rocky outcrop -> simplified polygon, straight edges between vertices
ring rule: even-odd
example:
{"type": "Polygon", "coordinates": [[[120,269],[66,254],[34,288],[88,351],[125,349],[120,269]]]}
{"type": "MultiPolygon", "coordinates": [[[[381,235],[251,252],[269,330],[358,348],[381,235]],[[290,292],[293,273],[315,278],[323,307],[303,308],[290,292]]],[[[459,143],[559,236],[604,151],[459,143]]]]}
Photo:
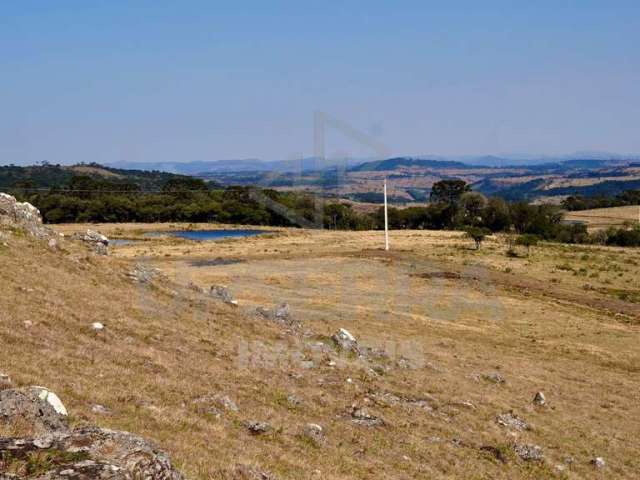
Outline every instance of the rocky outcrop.
{"type": "Polygon", "coordinates": [[[52,392],[42,387],[29,387],[21,389],[8,389],[0,392],[0,422],[7,424],[30,424],[34,434],[19,438],[0,438],[0,479],[18,479],[35,478],[40,480],[97,479],[124,480],[138,479],[159,480],[182,480],[182,476],[172,465],[168,456],[151,443],[133,434],[90,426],[69,429],[66,419],[67,413],[59,398],[52,392]],[[47,462],[34,462],[33,458],[46,458],[47,462]]]}
{"type": "Polygon", "coordinates": [[[72,238],[82,241],[86,244],[99,255],[108,255],[108,250],[109,240],[106,236],[101,234],[98,232],[89,229],[84,233],[76,233],[72,238]]]}
{"type": "Polygon", "coordinates": [[[7,425],[15,425],[28,426],[30,430],[37,434],[67,430],[67,412],[64,406],[56,394],[43,387],[35,387],[19,388],[21,389],[8,389],[0,391],[0,423],[7,425]]]}
{"type": "Polygon", "coordinates": [[[33,236],[42,239],[51,239],[57,237],[55,233],[43,225],[41,215],[38,209],[29,203],[18,202],[13,196],[4,193],[0,193],[0,225],[7,225],[23,229],[33,236]]]}

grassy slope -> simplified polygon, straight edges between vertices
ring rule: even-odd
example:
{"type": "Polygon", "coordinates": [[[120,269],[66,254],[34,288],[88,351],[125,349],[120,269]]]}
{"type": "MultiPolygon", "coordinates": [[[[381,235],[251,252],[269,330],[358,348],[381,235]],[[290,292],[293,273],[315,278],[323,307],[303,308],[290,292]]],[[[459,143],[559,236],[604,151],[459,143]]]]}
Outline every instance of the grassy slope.
{"type": "Polygon", "coordinates": [[[637,223],[640,217],[640,206],[624,206],[622,207],[614,207],[568,212],[564,215],[566,220],[583,222],[587,224],[589,228],[607,228],[611,226],[621,226],[626,222],[637,223]]]}
{"type": "MultiPolygon", "coordinates": [[[[417,278],[401,302],[384,293],[384,272],[391,273],[397,284],[394,294],[404,289],[410,272],[438,267],[436,255],[427,260],[424,252],[434,250],[433,244],[450,245],[451,238],[438,234],[435,239],[407,232],[405,240],[423,246],[388,257],[358,247],[365,234],[343,234],[339,250],[329,251],[341,234],[294,232],[282,240],[258,239],[243,243],[226,242],[215,254],[234,256],[248,247],[247,257],[262,261],[240,271],[222,270],[229,280],[236,280],[242,306],[280,298],[289,301],[316,334],[305,340],[237,310],[165,281],[150,287],[135,285],[123,275],[130,267],[127,258],[97,258],[68,243],[63,254],[14,234],[0,253],[3,286],[0,292],[0,369],[21,384],[44,384],[59,394],[78,423],[87,420],[109,427],[128,430],[156,440],[191,478],[225,478],[224,471],[236,463],[256,463],[284,478],[322,478],[554,478],[553,465],[572,455],[576,460],[570,478],[595,476],[587,461],[597,454],[606,457],[611,478],[632,478],[637,469],[638,385],[637,326],[617,322],[603,312],[499,289],[488,292],[462,281],[435,283],[417,278]],[[368,367],[346,357],[335,369],[322,362],[312,371],[286,360],[294,352],[311,355],[307,342],[322,341],[340,325],[374,341],[419,341],[429,363],[418,370],[393,369],[382,377],[367,374],[368,367]],[[431,395],[432,413],[405,406],[368,405],[389,423],[380,429],[353,426],[345,416],[352,402],[364,405],[367,392],[423,397],[431,395]],[[478,448],[488,444],[509,452],[508,445],[515,440],[542,445],[549,462],[542,465],[527,464],[511,457],[505,466],[478,448]],[[198,412],[191,400],[208,393],[229,394],[241,407],[238,413],[227,412],[219,419],[198,412]],[[456,321],[439,318],[438,311],[407,315],[420,297],[454,299],[465,298],[456,321]],[[534,425],[534,430],[513,436],[495,424],[495,415],[513,408],[534,425]],[[306,422],[318,422],[327,429],[328,445],[317,449],[297,434],[306,422]],[[247,365],[238,360],[244,344],[255,350],[260,341],[283,353],[247,365]],[[264,437],[250,436],[242,425],[243,420],[269,420],[277,431],[264,437]],[[498,368],[508,380],[504,386],[475,380],[472,375],[498,368]],[[333,297],[335,282],[361,285],[356,297],[333,297]],[[530,399],[538,388],[546,392],[552,407],[535,410],[530,399]],[[481,306],[496,296],[505,310],[499,321],[481,306]],[[95,402],[113,409],[111,416],[97,416],[90,411],[95,402]],[[96,320],[108,325],[105,335],[96,335],[89,327],[96,320]],[[292,393],[303,399],[299,407],[290,407],[285,398],[292,393]],[[472,409],[459,404],[469,399],[477,408],[472,409]],[[315,249],[320,252],[316,260],[306,252],[315,249]]],[[[172,248],[172,258],[148,251],[170,274],[177,255],[188,261],[192,250],[209,249],[200,255],[212,256],[212,247],[188,245],[172,248]]],[[[189,274],[189,279],[204,283],[212,279],[189,274]]]]}

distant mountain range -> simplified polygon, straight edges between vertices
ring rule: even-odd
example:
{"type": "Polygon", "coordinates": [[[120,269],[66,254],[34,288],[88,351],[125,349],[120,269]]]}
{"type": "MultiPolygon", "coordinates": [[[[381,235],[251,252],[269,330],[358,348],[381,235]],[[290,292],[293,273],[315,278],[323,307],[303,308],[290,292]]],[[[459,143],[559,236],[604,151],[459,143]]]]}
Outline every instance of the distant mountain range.
{"type": "Polygon", "coordinates": [[[291,160],[236,159],[207,161],[173,162],[140,162],[122,161],[108,164],[107,166],[118,169],[160,171],[178,174],[197,176],[218,173],[265,172],[288,173],[304,173],[339,168],[355,170],[385,169],[394,162],[398,166],[407,166],[412,162],[414,166],[449,168],[476,166],[493,167],[534,167],[564,164],[569,165],[571,161],[581,163],[591,169],[597,162],[612,163],[630,161],[640,161],[640,155],[625,155],[603,152],[579,152],[574,154],[559,156],[539,156],[523,154],[472,156],[458,156],[446,157],[435,155],[405,156],[383,159],[362,158],[358,159],[348,158],[322,159],[313,157],[291,160]]]}

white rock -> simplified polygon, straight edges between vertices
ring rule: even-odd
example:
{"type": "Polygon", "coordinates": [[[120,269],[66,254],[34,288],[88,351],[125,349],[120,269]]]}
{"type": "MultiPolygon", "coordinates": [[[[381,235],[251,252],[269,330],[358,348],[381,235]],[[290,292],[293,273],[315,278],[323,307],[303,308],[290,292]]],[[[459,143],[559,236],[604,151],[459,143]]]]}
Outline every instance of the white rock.
{"type": "Polygon", "coordinates": [[[350,332],[343,328],[340,328],[337,335],[341,338],[350,342],[356,342],[355,338],[350,332]]]}
{"type": "Polygon", "coordinates": [[[595,457],[591,462],[592,465],[596,468],[601,469],[599,468],[604,468],[606,464],[604,459],[601,457],[595,457]]]}
{"type": "Polygon", "coordinates": [[[39,398],[44,401],[48,402],[54,409],[57,413],[64,416],[68,415],[67,409],[65,407],[58,396],[53,392],[49,391],[46,387],[33,387],[39,389],[40,389],[39,398]]]}
{"type": "Polygon", "coordinates": [[[546,403],[546,398],[543,392],[540,391],[535,394],[533,401],[533,403],[540,406],[544,406],[546,403]]]}
{"type": "Polygon", "coordinates": [[[94,322],[93,324],[92,322],[92,329],[96,331],[101,331],[105,329],[105,327],[102,323],[98,322],[94,322]]]}

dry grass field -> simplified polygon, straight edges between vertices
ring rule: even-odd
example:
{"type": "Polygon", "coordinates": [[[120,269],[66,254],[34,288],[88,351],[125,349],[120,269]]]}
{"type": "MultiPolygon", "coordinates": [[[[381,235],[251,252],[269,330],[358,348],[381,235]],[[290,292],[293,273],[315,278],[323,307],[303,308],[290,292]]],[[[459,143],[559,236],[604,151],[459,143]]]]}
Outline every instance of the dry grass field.
{"type": "Polygon", "coordinates": [[[580,222],[586,223],[590,229],[599,229],[611,227],[619,227],[626,223],[637,224],[640,220],[640,206],[624,206],[622,207],[616,207],[567,212],[565,215],[565,220],[580,222]]]}
{"type": "MultiPolygon", "coordinates": [[[[281,479],[544,478],[638,478],[640,441],[640,350],[639,249],[544,244],[517,258],[507,258],[504,238],[489,238],[478,252],[458,232],[392,231],[392,252],[383,252],[380,232],[342,232],[277,229],[260,237],[209,242],[143,236],[150,231],[186,228],[179,225],[99,225],[105,234],[139,241],[111,248],[110,257],[97,257],[69,240],[56,252],[16,232],[8,232],[0,256],[3,286],[0,292],[0,372],[10,374],[18,385],[45,384],[61,396],[76,423],[91,421],[103,426],[131,431],[156,441],[191,479],[231,479],[234,464],[253,464],[281,479]],[[329,337],[344,327],[364,346],[377,349],[363,357],[338,352],[329,337]],[[287,328],[254,314],[257,306],[271,307],[288,302],[293,319],[302,323],[302,328],[287,328]],[[159,268],[166,275],[146,284],[135,283],[126,275],[137,262],[159,268]],[[227,284],[240,305],[228,306],[193,288],[227,284]],[[351,412],[354,405],[385,421],[381,426],[355,424],[351,412]],[[540,445],[544,461],[522,461],[514,446],[540,445]],[[323,426],[327,440],[318,446],[302,433],[308,422],[323,426]],[[230,396],[239,409],[202,409],[216,395],[230,396]],[[522,431],[499,424],[497,416],[510,412],[528,422],[522,431]],[[268,421],[274,428],[264,435],[251,435],[245,422],[268,421]],[[539,406],[532,403],[535,392],[543,390],[548,404],[539,406]],[[96,321],[106,324],[106,331],[96,334],[89,326],[96,321]],[[108,416],[91,412],[95,403],[108,407],[108,416]],[[603,456],[607,466],[597,470],[590,461],[603,456]],[[496,372],[506,381],[496,384],[496,372]]],[[[88,226],[59,226],[67,234],[88,226]]]]}

